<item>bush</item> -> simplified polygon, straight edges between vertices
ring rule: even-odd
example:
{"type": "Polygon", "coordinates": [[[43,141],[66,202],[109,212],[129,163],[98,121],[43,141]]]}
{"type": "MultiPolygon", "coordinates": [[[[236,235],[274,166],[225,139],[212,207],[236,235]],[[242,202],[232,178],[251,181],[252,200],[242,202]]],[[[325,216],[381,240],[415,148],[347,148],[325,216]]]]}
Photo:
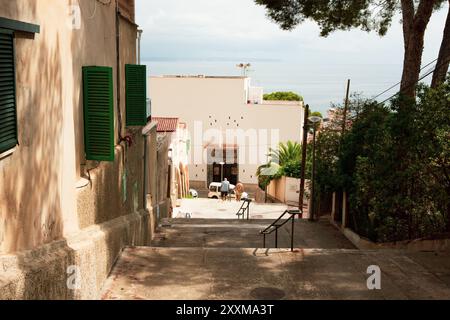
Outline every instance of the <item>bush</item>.
{"type": "Polygon", "coordinates": [[[264,96],[264,100],[269,101],[303,101],[303,97],[293,92],[273,92],[275,93],[265,94],[264,96]]]}
{"type": "Polygon", "coordinates": [[[349,196],[349,214],[351,227],[359,234],[380,242],[397,241],[431,236],[450,231],[450,82],[447,82],[434,90],[424,86],[419,87],[417,102],[399,98],[387,106],[368,101],[364,102],[354,117],[351,129],[342,137],[335,130],[323,131],[318,138],[317,183],[319,192],[327,192],[346,190],[349,196]]]}

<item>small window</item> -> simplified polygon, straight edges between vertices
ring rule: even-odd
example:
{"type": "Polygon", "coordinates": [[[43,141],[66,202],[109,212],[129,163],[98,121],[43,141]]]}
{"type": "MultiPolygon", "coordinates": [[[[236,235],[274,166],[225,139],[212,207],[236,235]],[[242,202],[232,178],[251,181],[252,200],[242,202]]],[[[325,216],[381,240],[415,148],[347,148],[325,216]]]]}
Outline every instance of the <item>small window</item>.
{"type": "Polygon", "coordinates": [[[13,148],[18,144],[17,131],[17,120],[16,97],[15,72],[14,39],[14,35],[12,31],[0,29],[0,154],[13,148]]]}

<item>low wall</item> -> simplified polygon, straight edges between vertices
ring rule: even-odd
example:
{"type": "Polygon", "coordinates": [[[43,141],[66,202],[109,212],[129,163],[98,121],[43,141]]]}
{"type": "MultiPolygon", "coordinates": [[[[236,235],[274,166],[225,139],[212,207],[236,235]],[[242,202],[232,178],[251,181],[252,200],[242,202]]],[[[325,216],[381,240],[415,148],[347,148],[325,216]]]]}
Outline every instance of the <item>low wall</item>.
{"type": "Polygon", "coordinates": [[[64,240],[56,241],[29,251],[22,252],[12,255],[0,255],[0,299],[99,299],[104,282],[108,276],[114,264],[124,247],[129,246],[142,246],[149,245],[152,236],[153,214],[145,211],[117,218],[101,224],[86,228],[64,240]],[[69,266],[76,266],[80,276],[80,288],[73,290],[69,289],[67,283],[73,273],[68,274],[69,266]]]}
{"type": "Polygon", "coordinates": [[[345,237],[355,245],[358,249],[363,250],[376,250],[385,249],[398,250],[421,251],[450,251],[450,239],[439,239],[433,240],[423,239],[409,240],[396,242],[384,243],[376,243],[362,237],[349,228],[342,228],[334,222],[332,220],[331,223],[343,233],[345,237]]]}
{"type": "Polygon", "coordinates": [[[193,189],[207,189],[208,187],[206,186],[206,182],[204,181],[200,181],[190,180],[190,188],[193,189]]]}

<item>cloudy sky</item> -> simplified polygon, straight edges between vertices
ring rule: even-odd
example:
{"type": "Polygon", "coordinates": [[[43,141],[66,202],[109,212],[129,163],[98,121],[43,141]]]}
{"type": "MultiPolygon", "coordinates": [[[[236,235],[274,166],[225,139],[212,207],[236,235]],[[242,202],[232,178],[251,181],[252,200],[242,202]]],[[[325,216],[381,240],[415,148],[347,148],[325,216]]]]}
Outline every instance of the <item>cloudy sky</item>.
{"type": "MultiPolygon", "coordinates": [[[[267,19],[264,8],[256,5],[250,0],[137,0],[137,23],[144,29],[143,48],[143,58],[148,60],[159,59],[227,59],[240,61],[256,59],[269,60],[296,60],[304,62],[318,62],[331,59],[334,63],[401,63],[403,50],[401,28],[398,20],[394,22],[393,26],[386,37],[381,38],[375,34],[369,34],[361,31],[337,32],[326,38],[319,37],[319,29],[313,22],[305,23],[292,32],[282,31],[278,26],[267,19]]],[[[437,56],[446,15],[446,9],[434,15],[427,33],[424,61],[430,61],[437,56]]]]}
{"type": "MultiPolygon", "coordinates": [[[[149,75],[177,74],[240,75],[239,70],[235,67],[236,63],[252,62],[250,76],[254,85],[264,87],[264,92],[283,91],[293,91],[302,95],[307,103],[319,111],[325,112],[331,104],[341,102],[345,94],[347,79],[352,79],[351,91],[360,93],[369,98],[377,95],[399,81],[401,77],[403,58],[403,45],[402,30],[399,16],[386,36],[382,38],[375,34],[356,30],[334,33],[327,38],[319,37],[319,28],[312,22],[307,22],[290,32],[282,30],[267,18],[263,7],[255,5],[252,0],[137,0],[137,22],[144,31],[143,37],[142,60],[148,67],[149,75]]],[[[427,30],[425,48],[423,59],[424,64],[434,60],[438,54],[448,7],[434,14],[427,30]]],[[[378,98],[381,101],[388,98],[398,90],[398,85],[378,98]]]]}

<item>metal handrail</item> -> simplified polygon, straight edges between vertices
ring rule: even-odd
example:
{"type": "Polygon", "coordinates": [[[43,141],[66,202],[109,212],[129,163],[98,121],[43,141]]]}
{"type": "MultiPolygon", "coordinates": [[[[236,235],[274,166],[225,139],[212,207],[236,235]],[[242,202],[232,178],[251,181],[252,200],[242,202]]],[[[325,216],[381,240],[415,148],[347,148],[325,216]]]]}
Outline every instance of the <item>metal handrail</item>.
{"type": "Polygon", "coordinates": [[[250,199],[243,199],[242,202],[242,204],[239,210],[236,214],[238,217],[239,220],[242,215],[242,219],[245,219],[245,214],[247,214],[247,220],[250,220],[250,205],[252,202],[252,200],[250,199]],[[247,206],[244,205],[248,204],[247,205],[247,206]]]}
{"type": "Polygon", "coordinates": [[[273,234],[271,233],[275,232],[275,248],[278,248],[278,229],[279,229],[285,225],[286,225],[290,220],[292,224],[291,229],[291,251],[293,251],[294,247],[294,232],[295,216],[297,215],[301,216],[301,211],[299,210],[286,210],[285,212],[269,226],[265,229],[260,231],[260,234],[264,235],[263,236],[263,247],[266,248],[266,235],[273,234]],[[289,219],[287,219],[280,224],[277,223],[287,214],[291,215],[289,219]]]}

